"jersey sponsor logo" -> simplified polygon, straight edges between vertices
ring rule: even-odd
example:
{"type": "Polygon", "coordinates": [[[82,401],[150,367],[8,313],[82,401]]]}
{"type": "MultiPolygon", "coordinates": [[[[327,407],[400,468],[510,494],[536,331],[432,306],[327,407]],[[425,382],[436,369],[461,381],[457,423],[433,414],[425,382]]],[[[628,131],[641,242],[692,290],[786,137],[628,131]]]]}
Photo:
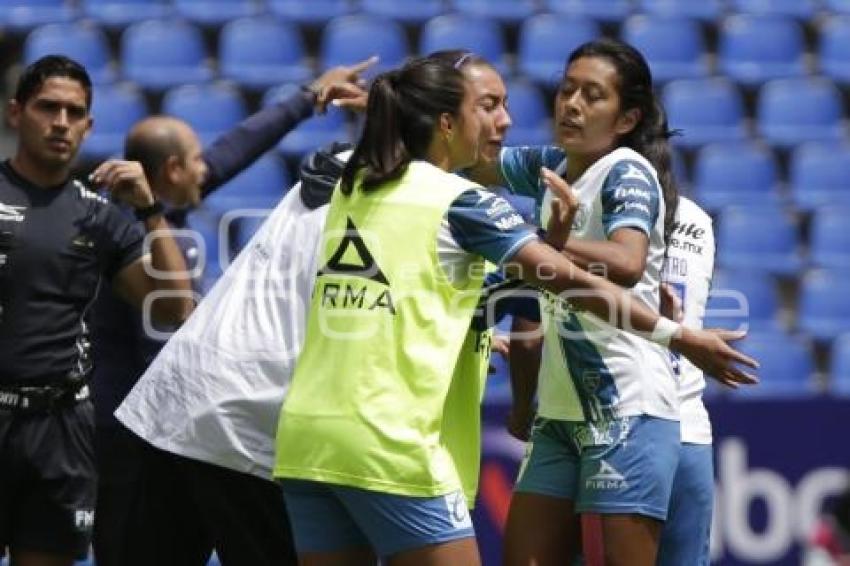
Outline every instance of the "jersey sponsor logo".
{"type": "Polygon", "coordinates": [[[646,188],[634,186],[621,186],[616,189],[614,197],[616,199],[626,199],[630,198],[651,202],[652,198],[651,192],[646,188]]]}
{"type": "MultiPolygon", "coordinates": [[[[317,277],[333,275],[363,278],[388,287],[389,281],[378,265],[352,220],[348,217],[345,234],[325,266],[319,270],[317,277]]],[[[377,308],[383,308],[392,314],[396,314],[391,293],[389,287],[377,294],[370,293],[368,285],[358,284],[353,282],[335,283],[319,280],[315,289],[321,295],[321,306],[326,308],[361,309],[373,310],[377,308]]]]}
{"type": "Polygon", "coordinates": [[[706,229],[699,227],[695,222],[687,223],[683,223],[676,219],[673,224],[670,241],[670,245],[675,248],[684,252],[699,255],[703,255],[704,246],[701,242],[706,233],[706,229]]]}
{"type": "Polygon", "coordinates": [[[74,513],[74,518],[75,528],[80,531],[90,531],[93,527],[95,513],[93,509],[77,509],[74,513]]]}
{"type": "Polygon", "coordinates": [[[635,165],[631,163],[626,163],[626,171],[621,174],[620,177],[621,180],[629,179],[633,179],[643,181],[644,183],[651,184],[645,173],[639,168],[635,165]]]}
{"type": "Polygon", "coordinates": [[[637,212],[646,216],[652,216],[649,208],[646,204],[639,202],[634,202],[630,201],[628,202],[619,203],[615,208],[614,214],[633,213],[637,212]]]}
{"type": "Polygon", "coordinates": [[[468,528],[472,526],[471,519],[468,510],[466,500],[462,492],[458,491],[445,496],[445,501],[450,521],[455,528],[468,528]]]}
{"type": "Polygon", "coordinates": [[[610,464],[604,460],[600,460],[599,469],[594,475],[588,477],[585,481],[585,489],[604,490],[623,489],[627,487],[626,478],[610,464]]]}
{"type": "Polygon", "coordinates": [[[7,205],[3,203],[0,203],[0,220],[3,220],[17,222],[23,222],[25,218],[23,213],[26,209],[26,207],[22,206],[7,205]]]}

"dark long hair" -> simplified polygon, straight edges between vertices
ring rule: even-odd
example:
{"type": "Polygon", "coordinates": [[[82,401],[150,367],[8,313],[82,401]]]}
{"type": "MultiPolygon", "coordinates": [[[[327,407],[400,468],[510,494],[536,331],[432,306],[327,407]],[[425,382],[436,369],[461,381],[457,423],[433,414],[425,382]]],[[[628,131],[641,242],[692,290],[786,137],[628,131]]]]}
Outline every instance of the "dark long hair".
{"type": "Polygon", "coordinates": [[[669,242],[673,227],[674,218],[678,204],[678,191],[672,168],[672,159],[669,138],[677,133],[669,130],[666,113],[654,91],[650,69],[643,55],[631,45],[617,40],[605,38],[588,42],[575,49],[568,58],[567,66],[579,58],[588,57],[602,58],[610,62],[615,68],[619,77],[618,92],[620,98],[622,111],[636,109],[640,110],[640,119],[632,131],[622,136],[619,141],[619,146],[629,147],[644,156],[654,167],[659,179],[665,204],[664,235],[665,243],[669,242]]]}
{"type": "Polygon", "coordinates": [[[348,195],[353,189],[356,175],[363,171],[362,190],[370,190],[386,182],[399,178],[405,171],[411,160],[425,158],[441,113],[457,115],[465,93],[464,78],[460,71],[443,61],[419,57],[400,68],[377,76],[370,89],[363,132],[341,176],[341,190],[348,195]]]}

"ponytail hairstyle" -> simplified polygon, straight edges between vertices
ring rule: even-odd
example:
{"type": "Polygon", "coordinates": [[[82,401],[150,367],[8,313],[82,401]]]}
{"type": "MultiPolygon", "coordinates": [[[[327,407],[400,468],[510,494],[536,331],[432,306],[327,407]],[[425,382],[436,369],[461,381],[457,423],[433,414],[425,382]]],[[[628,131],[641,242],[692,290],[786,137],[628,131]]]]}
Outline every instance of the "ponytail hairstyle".
{"type": "Polygon", "coordinates": [[[640,119],[632,130],[621,137],[618,143],[620,147],[629,147],[644,156],[655,169],[660,183],[665,204],[664,233],[665,246],[669,241],[672,233],[675,214],[678,204],[678,191],[672,169],[672,159],[669,138],[679,132],[669,131],[666,113],[654,91],[650,69],[645,59],[639,51],[627,43],[612,39],[606,38],[588,42],[575,49],[568,58],[568,66],[576,60],[585,57],[595,57],[605,59],[615,67],[619,79],[618,92],[623,112],[633,109],[639,109],[640,119]]]}
{"type": "Polygon", "coordinates": [[[403,175],[412,159],[425,159],[436,127],[442,114],[458,115],[465,93],[465,81],[461,72],[448,63],[428,58],[418,58],[398,69],[378,75],[369,91],[365,122],[361,136],[342,174],[340,184],[342,192],[347,195],[352,193],[356,176],[362,172],[362,189],[367,191],[403,175]]]}
{"type": "Polygon", "coordinates": [[[468,67],[475,66],[485,66],[496,70],[491,63],[482,57],[471,51],[464,49],[450,49],[436,51],[425,56],[429,59],[440,61],[452,66],[455,69],[462,71],[468,67]]]}

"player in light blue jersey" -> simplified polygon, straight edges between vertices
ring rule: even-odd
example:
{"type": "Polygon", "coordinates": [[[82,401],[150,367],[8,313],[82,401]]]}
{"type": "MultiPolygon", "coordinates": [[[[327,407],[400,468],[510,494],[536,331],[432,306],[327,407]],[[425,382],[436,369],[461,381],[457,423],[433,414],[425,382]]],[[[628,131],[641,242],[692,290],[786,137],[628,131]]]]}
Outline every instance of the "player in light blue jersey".
{"type": "MultiPolygon", "coordinates": [[[[579,513],[601,513],[606,558],[611,564],[653,565],[679,456],[679,420],[677,386],[666,350],[614,329],[610,323],[575,308],[561,297],[549,294],[542,303],[545,336],[540,375],[538,419],[517,484],[508,519],[505,554],[507,565],[566,564],[579,552],[579,513]]],[[[476,181],[508,185],[514,192],[536,198],[544,226],[551,196],[541,181],[541,168],[552,169],[571,185],[579,204],[564,253],[582,268],[603,274],[610,280],[630,290],[631,296],[658,311],[659,288],[667,238],[675,213],[676,191],[671,172],[666,117],[653,92],[650,70],[641,54],[627,44],[607,39],[586,43],[571,54],[555,103],[557,147],[503,148],[498,169],[476,172],[476,181]]]]}
{"type": "MultiPolygon", "coordinates": [[[[662,531],[657,566],[676,566],[681,565],[708,566],[710,559],[709,550],[714,488],[711,423],[702,399],[705,382],[703,373],[689,362],[677,357],[674,361],[674,369],[678,375],[681,425],[681,442],[679,462],[675,473],[667,520],[662,531]]],[[[681,305],[682,324],[691,328],[701,328],[712,278],[715,253],[715,245],[711,218],[695,203],[682,197],[679,202],[669,243],[663,278],[666,284],[665,295],[675,299],[681,305]]]]}

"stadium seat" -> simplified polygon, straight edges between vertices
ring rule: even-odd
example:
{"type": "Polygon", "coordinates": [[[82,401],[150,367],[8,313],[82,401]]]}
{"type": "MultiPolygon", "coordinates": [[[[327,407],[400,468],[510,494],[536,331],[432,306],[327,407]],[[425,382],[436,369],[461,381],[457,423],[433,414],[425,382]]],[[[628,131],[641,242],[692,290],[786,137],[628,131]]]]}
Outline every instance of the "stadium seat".
{"type": "Polygon", "coordinates": [[[817,266],[829,268],[838,268],[850,270],[850,230],[848,230],[848,222],[850,222],[850,206],[829,206],[817,210],[812,219],[810,242],[811,261],[817,266]]]}
{"type": "Polygon", "coordinates": [[[450,0],[449,5],[459,12],[484,17],[489,17],[500,21],[512,23],[518,23],[532,16],[536,10],[535,2],[532,0],[450,0]]]}
{"type": "Polygon", "coordinates": [[[844,138],[846,131],[843,121],[844,115],[841,94],[832,82],[822,77],[815,78],[781,79],[770,81],[761,87],[757,105],[757,130],[766,141],[778,147],[789,147],[808,141],[837,141],[844,138]]]}
{"type": "Polygon", "coordinates": [[[506,84],[511,118],[513,124],[507,133],[507,143],[511,145],[539,145],[550,143],[552,139],[552,128],[547,109],[542,94],[536,86],[526,81],[513,81],[506,84]]]}
{"type": "MultiPolygon", "coordinates": [[[[283,138],[277,147],[285,157],[298,159],[305,154],[333,141],[351,141],[351,134],[346,121],[346,115],[344,111],[335,107],[330,107],[325,115],[312,118],[302,123],[283,138]]],[[[292,95],[296,87],[292,85],[283,85],[283,86],[271,89],[264,95],[262,105],[267,106],[273,104],[282,99],[292,95]]]]}
{"type": "Polygon", "coordinates": [[[773,277],[763,271],[753,270],[731,270],[717,269],[714,275],[704,320],[704,327],[734,329],[744,328],[760,330],[781,328],[781,324],[778,295],[773,277]]]}
{"type": "Polygon", "coordinates": [[[804,275],[801,282],[798,322],[801,329],[807,332],[816,339],[822,341],[829,341],[842,333],[850,331],[850,293],[846,292],[847,281],[850,276],[850,270],[828,269],[813,269],[804,275]]]}
{"type": "Polygon", "coordinates": [[[252,89],[266,89],[279,84],[291,82],[300,83],[307,81],[312,77],[312,72],[306,64],[303,41],[298,29],[283,22],[267,18],[242,18],[228,23],[221,31],[219,42],[219,64],[222,77],[233,80],[242,86],[252,89]]]}
{"type": "Polygon", "coordinates": [[[307,25],[316,25],[323,24],[337,17],[352,13],[352,4],[347,0],[312,0],[308,1],[302,0],[267,0],[267,5],[271,13],[287,21],[307,25]]]}
{"type": "Polygon", "coordinates": [[[162,113],[182,119],[192,126],[205,146],[234,126],[246,116],[245,106],[239,91],[227,84],[213,83],[201,85],[186,85],[173,88],[165,93],[162,103],[162,113]]]}
{"type": "Polygon", "coordinates": [[[832,12],[846,14],[850,14],[850,0],[822,0],[823,6],[826,9],[832,12]]]}
{"type": "Polygon", "coordinates": [[[25,31],[38,26],[53,23],[59,23],[71,21],[75,14],[72,2],[65,0],[0,0],[0,26],[9,28],[16,31],[25,31]]]}
{"type": "Polygon", "coordinates": [[[563,75],[568,56],[578,46],[599,36],[600,32],[599,26],[592,20],[582,17],[575,17],[553,14],[541,14],[524,21],[519,31],[517,60],[519,71],[538,83],[551,87],[559,83],[563,75]]]}
{"type": "Polygon", "coordinates": [[[804,39],[801,25],[791,18],[776,16],[760,16],[745,14],[737,14],[727,18],[719,27],[718,66],[720,71],[736,81],[749,86],[753,86],[770,79],[802,76],[805,72],[804,39]]]}
{"type": "Polygon", "coordinates": [[[759,383],[754,386],[745,386],[733,391],[734,398],[738,400],[759,400],[767,398],[805,398],[816,394],[815,384],[812,380],[814,365],[811,347],[806,339],[775,330],[776,331],[753,331],[737,345],[746,354],[757,359],[761,367],[753,372],[759,377],[759,383]]]}
{"type": "Polygon", "coordinates": [[[148,109],[144,98],[137,88],[129,84],[114,84],[112,85],[96,85],[93,96],[92,114],[95,126],[82,145],[81,154],[84,159],[102,159],[123,154],[124,140],[132,125],[148,115],[148,109]]]}
{"type": "Polygon", "coordinates": [[[845,333],[836,338],[832,345],[831,366],[831,377],[829,387],[829,391],[834,394],[842,396],[850,396],[850,333],[845,333]]]}
{"type": "Polygon", "coordinates": [[[800,209],[809,210],[816,207],[836,205],[843,206],[850,206],[850,146],[844,144],[822,143],[807,143],[795,148],[791,156],[790,163],[789,183],[794,202],[800,209]]]}
{"type": "Polygon", "coordinates": [[[709,72],[705,45],[699,25],[694,19],[671,16],[659,16],[637,15],[630,18],[624,23],[621,33],[622,39],[640,50],[649,63],[654,81],[663,82],[678,78],[698,78],[707,76],[709,72]]]}
{"type": "Polygon", "coordinates": [[[194,23],[205,26],[219,26],[233,19],[255,15],[259,12],[259,5],[251,0],[173,0],[174,9],[178,15],[194,23]]]}
{"type": "Polygon", "coordinates": [[[200,30],[179,20],[150,20],[129,26],[123,33],[121,38],[122,66],[125,77],[136,82],[145,88],[153,90],[162,90],[185,83],[197,83],[209,81],[213,75],[212,71],[205,60],[207,56],[200,30]]]}
{"type": "Polygon", "coordinates": [[[794,276],[802,266],[797,233],[797,227],[791,216],[779,207],[766,204],[725,208],[720,217],[717,230],[717,265],[732,270],[762,270],[777,275],[789,277],[794,276]]]}
{"type": "Polygon", "coordinates": [[[224,239],[225,244],[221,246],[220,227],[221,217],[208,207],[205,201],[201,206],[190,212],[187,218],[187,227],[197,233],[203,243],[203,250],[199,249],[198,264],[202,267],[201,284],[201,290],[203,294],[207,294],[215,282],[221,275],[223,266],[229,265],[230,257],[221,257],[222,250],[226,255],[230,248],[228,235],[224,239]]]}
{"type": "Polygon", "coordinates": [[[846,84],[850,82],[850,16],[829,18],[823,25],[820,32],[818,44],[818,61],[821,71],[827,76],[840,83],[846,84]]]}
{"type": "Polygon", "coordinates": [[[744,205],[777,204],[780,200],[780,194],[777,186],[778,174],[776,162],[771,152],[750,142],[734,144],[713,144],[703,147],[698,153],[694,171],[694,193],[700,203],[710,210],[714,210],[731,205],[744,205]]]}
{"type": "Polygon", "coordinates": [[[242,217],[254,217],[255,213],[245,212],[233,212],[239,209],[255,209],[270,210],[277,206],[281,198],[290,187],[291,182],[285,166],[279,157],[272,152],[261,156],[255,163],[208,196],[204,202],[204,206],[218,214],[223,216],[225,223],[233,222],[242,217]]]}
{"type": "Polygon", "coordinates": [[[637,7],[640,12],[657,15],[695,18],[705,22],[713,22],[721,17],[723,12],[724,6],[721,0],[708,0],[692,1],[670,0],[637,0],[637,7]]]}
{"type": "Polygon", "coordinates": [[[742,142],[747,136],[743,99],[736,86],[727,79],[718,77],[706,79],[686,79],[672,81],[665,86],[663,92],[663,101],[671,128],[681,130],[682,135],[672,138],[673,142],[683,147],[692,148],[715,142],[742,142]]]}
{"type": "Polygon", "coordinates": [[[808,20],[815,16],[818,7],[813,0],[728,0],[730,9],[736,12],[744,13],[778,15],[794,17],[803,20],[808,20]]]}
{"type": "Polygon", "coordinates": [[[50,24],[38,27],[32,30],[27,37],[24,46],[23,64],[29,64],[45,55],[61,53],[84,65],[94,83],[104,83],[114,81],[116,74],[111,65],[111,57],[107,39],[102,30],[90,24],[76,22],[70,23],[50,24]]]}
{"type": "Polygon", "coordinates": [[[364,60],[373,55],[378,55],[381,61],[369,71],[373,73],[382,72],[398,66],[403,63],[408,54],[408,48],[406,36],[400,24],[388,19],[364,15],[353,15],[336,18],[328,23],[322,34],[320,49],[320,67],[326,69],[340,65],[347,65],[364,60]]]}
{"type": "Polygon", "coordinates": [[[414,2],[400,2],[396,0],[360,0],[360,10],[368,14],[394,19],[406,24],[421,24],[431,18],[438,16],[444,12],[444,5],[442,0],[418,0],[414,2]]]}
{"type": "Polygon", "coordinates": [[[462,14],[446,14],[432,19],[424,24],[420,35],[419,54],[426,55],[435,51],[461,48],[470,50],[484,58],[495,66],[500,73],[506,74],[508,69],[504,59],[506,52],[506,47],[501,26],[495,20],[462,14]]]}
{"type": "Polygon", "coordinates": [[[161,19],[171,14],[172,5],[161,0],[81,0],[81,11],[84,16],[106,27],[113,28],[123,28],[134,23],[150,19],[161,19]]]}
{"type": "Polygon", "coordinates": [[[618,23],[628,17],[632,11],[632,6],[630,0],[543,0],[543,6],[550,11],[571,16],[581,16],[608,23],[618,23]]]}

